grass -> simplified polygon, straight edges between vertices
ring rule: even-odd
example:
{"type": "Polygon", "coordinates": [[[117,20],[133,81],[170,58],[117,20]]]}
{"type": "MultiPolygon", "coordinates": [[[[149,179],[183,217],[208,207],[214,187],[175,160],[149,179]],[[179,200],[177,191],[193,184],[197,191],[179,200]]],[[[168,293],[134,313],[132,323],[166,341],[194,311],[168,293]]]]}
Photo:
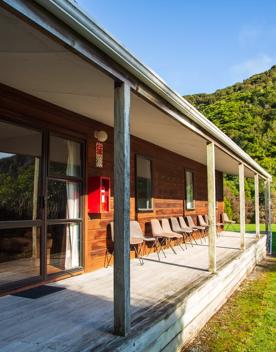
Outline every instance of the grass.
{"type": "Polygon", "coordinates": [[[267,258],[248,278],[215,316],[206,325],[190,347],[182,350],[188,352],[276,352],[276,328],[275,324],[276,320],[276,258],[267,258]]]}
{"type": "MultiPolygon", "coordinates": [[[[272,253],[276,253],[276,224],[272,224],[272,253]]],[[[230,231],[234,231],[239,232],[240,228],[240,225],[238,224],[233,224],[235,225],[230,225],[229,230],[230,231]]],[[[246,231],[251,232],[255,232],[255,224],[246,224],[246,231]]],[[[264,224],[260,224],[260,229],[261,231],[265,231],[265,226],[264,224]]]]}

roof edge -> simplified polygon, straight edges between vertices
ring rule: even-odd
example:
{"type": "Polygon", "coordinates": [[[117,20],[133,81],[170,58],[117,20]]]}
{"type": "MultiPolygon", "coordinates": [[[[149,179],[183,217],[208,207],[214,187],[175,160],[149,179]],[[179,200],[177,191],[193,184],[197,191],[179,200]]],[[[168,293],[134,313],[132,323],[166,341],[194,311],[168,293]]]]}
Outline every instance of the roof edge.
{"type": "Polygon", "coordinates": [[[124,68],[131,73],[149,87],[173,106],[180,112],[188,117],[199,126],[219,141],[226,147],[235,154],[256,171],[266,178],[272,179],[272,176],[244,151],[236,143],[209,120],[192,105],[179,94],[172,89],[152,70],[147,66],[141,62],[133,55],[121,44],[98,24],[76,4],[67,0],[33,0],[69,26],[80,35],[99,48],[124,68]]]}

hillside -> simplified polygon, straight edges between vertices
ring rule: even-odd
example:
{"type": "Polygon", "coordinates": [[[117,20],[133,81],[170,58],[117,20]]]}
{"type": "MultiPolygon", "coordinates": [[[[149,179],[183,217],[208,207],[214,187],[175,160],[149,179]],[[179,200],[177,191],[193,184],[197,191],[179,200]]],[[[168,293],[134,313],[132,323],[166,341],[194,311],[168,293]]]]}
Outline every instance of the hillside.
{"type": "MultiPolygon", "coordinates": [[[[276,176],[276,66],[273,66],[270,70],[253,76],[245,80],[241,83],[237,83],[229,87],[218,90],[211,94],[198,94],[184,97],[193,104],[200,111],[230,137],[255,160],[274,176],[276,176]]],[[[238,207],[238,179],[228,176],[225,180],[225,209],[234,219],[238,220],[239,216],[238,207]]],[[[246,180],[247,218],[248,221],[254,221],[254,186],[252,180],[246,180]]],[[[274,178],[272,185],[272,201],[276,202],[276,183],[274,178]]],[[[273,218],[276,222],[276,212],[274,209],[273,214],[273,218]]],[[[261,197],[262,207],[263,210],[263,197],[261,197]]]]}
{"type": "Polygon", "coordinates": [[[231,138],[267,170],[274,175],[276,175],[276,66],[273,66],[270,70],[253,76],[245,80],[241,83],[237,83],[232,86],[218,90],[211,94],[198,94],[184,97],[193,104],[200,111],[231,138]]]}

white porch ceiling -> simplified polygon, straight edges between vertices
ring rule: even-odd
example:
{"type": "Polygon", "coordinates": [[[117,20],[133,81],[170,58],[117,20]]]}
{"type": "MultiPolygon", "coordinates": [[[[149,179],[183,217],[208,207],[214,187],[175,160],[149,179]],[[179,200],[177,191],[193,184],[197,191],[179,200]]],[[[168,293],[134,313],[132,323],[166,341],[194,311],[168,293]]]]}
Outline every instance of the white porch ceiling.
{"type": "MultiPolygon", "coordinates": [[[[22,21],[0,8],[0,82],[67,109],[113,127],[113,80],[90,64],[22,21]]],[[[132,94],[131,123],[131,134],[206,165],[206,141],[136,95],[132,94]]],[[[216,153],[216,168],[223,172],[234,175],[238,175],[238,162],[217,148],[216,153]]],[[[252,171],[246,168],[246,176],[253,177],[252,171]]]]}

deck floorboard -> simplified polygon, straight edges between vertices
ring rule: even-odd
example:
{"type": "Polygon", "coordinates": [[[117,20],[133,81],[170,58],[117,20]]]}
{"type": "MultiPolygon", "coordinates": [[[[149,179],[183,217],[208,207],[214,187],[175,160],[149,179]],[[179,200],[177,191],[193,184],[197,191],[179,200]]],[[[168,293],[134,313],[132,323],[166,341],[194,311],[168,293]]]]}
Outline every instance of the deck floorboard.
{"type": "MultiPolygon", "coordinates": [[[[73,277],[51,284],[55,286],[65,287],[67,289],[36,299],[32,299],[9,295],[0,298],[0,352],[14,351],[19,352],[31,351],[54,352],[52,351],[67,352],[102,350],[106,346],[122,339],[112,334],[113,320],[113,267],[98,270],[98,271],[73,277]]],[[[208,270],[208,246],[207,241],[202,244],[190,246],[184,252],[176,246],[177,256],[170,249],[166,250],[167,259],[161,256],[161,262],[157,261],[157,256],[154,252],[145,258],[145,263],[142,267],[137,260],[131,260],[131,297],[132,331],[142,326],[143,322],[149,322],[151,313],[155,311],[155,316],[161,310],[174,304],[177,295],[188,293],[194,287],[210,277],[208,270]]],[[[231,260],[240,254],[239,246],[240,242],[239,234],[227,232],[217,239],[218,270],[231,260]]],[[[255,242],[254,234],[246,234],[247,247],[255,242]]]]}

